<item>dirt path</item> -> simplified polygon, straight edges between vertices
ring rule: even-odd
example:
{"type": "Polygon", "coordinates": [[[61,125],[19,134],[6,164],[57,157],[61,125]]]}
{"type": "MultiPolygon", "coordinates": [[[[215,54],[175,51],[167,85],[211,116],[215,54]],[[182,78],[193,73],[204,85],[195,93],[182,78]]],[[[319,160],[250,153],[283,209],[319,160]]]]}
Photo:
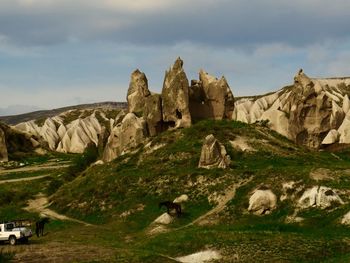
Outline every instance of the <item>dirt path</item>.
{"type": "Polygon", "coordinates": [[[36,180],[50,176],[51,175],[42,175],[40,176],[30,177],[24,178],[12,179],[2,180],[1,179],[0,184],[11,183],[19,182],[28,181],[36,180]]]}
{"type": "Polygon", "coordinates": [[[62,220],[66,220],[83,224],[87,226],[91,226],[92,225],[83,221],[72,218],[69,217],[58,213],[48,208],[49,205],[48,200],[46,196],[42,194],[38,194],[35,199],[29,200],[28,202],[28,206],[24,208],[26,211],[39,213],[42,216],[48,217],[54,219],[62,220]]]}
{"type": "Polygon", "coordinates": [[[66,168],[70,166],[70,164],[61,164],[57,165],[46,165],[34,166],[30,166],[18,168],[6,170],[0,170],[0,175],[3,174],[15,173],[20,172],[31,172],[45,170],[49,170],[61,168],[66,168]]]}
{"type": "Polygon", "coordinates": [[[213,215],[220,213],[226,206],[228,202],[232,200],[235,196],[236,192],[236,189],[250,182],[253,178],[253,177],[250,178],[242,181],[238,183],[232,185],[227,188],[223,197],[218,200],[218,204],[215,207],[191,222],[186,225],[176,228],[172,229],[168,229],[166,225],[158,225],[150,224],[151,228],[147,231],[149,235],[154,235],[166,232],[180,230],[196,224],[203,224],[210,223],[209,217],[213,215]]]}
{"type": "Polygon", "coordinates": [[[183,228],[196,224],[206,223],[206,219],[213,215],[220,213],[226,206],[228,202],[232,200],[235,197],[236,189],[246,184],[253,179],[251,178],[242,181],[237,184],[234,184],[227,188],[224,195],[219,201],[217,205],[212,209],[203,215],[199,217],[190,223],[180,228],[183,228]]]}

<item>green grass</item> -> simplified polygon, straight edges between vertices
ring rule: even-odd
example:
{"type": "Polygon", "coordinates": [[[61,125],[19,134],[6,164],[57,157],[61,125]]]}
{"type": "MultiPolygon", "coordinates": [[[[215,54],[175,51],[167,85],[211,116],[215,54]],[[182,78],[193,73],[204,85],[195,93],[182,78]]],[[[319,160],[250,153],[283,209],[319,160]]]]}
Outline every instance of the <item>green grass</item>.
{"type": "MultiPolygon", "coordinates": [[[[107,164],[88,167],[91,162],[79,155],[69,157],[75,168],[67,169],[65,176],[58,177],[56,174],[49,178],[28,184],[19,184],[15,187],[0,189],[0,197],[9,199],[7,207],[0,209],[0,215],[21,216],[32,216],[24,214],[17,207],[23,205],[22,199],[26,200],[40,191],[53,195],[51,208],[69,216],[95,224],[89,228],[75,223],[52,221],[48,226],[49,235],[42,242],[64,242],[68,234],[72,242],[80,244],[92,244],[115,249],[117,262],[172,262],[163,255],[173,257],[182,256],[209,248],[218,249],[228,262],[236,254],[242,262],[253,262],[257,260],[273,262],[340,262],[349,260],[350,250],[349,236],[350,229],[339,225],[339,219],[350,210],[349,204],[326,210],[310,209],[300,211],[298,215],[306,219],[300,224],[285,224],[286,218],[294,213],[294,201],[278,201],[278,208],[267,216],[257,216],[247,213],[250,193],[258,187],[270,188],[278,197],[282,194],[282,183],[294,181],[306,188],[316,185],[323,185],[342,190],[348,190],[350,186],[350,176],[343,172],[350,165],[350,151],[345,151],[337,153],[341,161],[329,153],[312,151],[300,146],[296,146],[293,142],[261,125],[248,125],[240,122],[222,121],[201,121],[186,129],[167,131],[152,139],[151,146],[166,144],[150,154],[145,154],[142,147],[136,152],[124,155],[107,164]],[[204,138],[211,132],[225,147],[232,160],[229,169],[202,169],[197,167],[204,138]],[[148,232],[150,224],[166,210],[158,208],[159,201],[171,200],[182,194],[188,194],[189,201],[184,208],[184,214],[168,226],[169,232],[150,236],[148,232]],[[201,226],[188,224],[212,209],[213,205],[208,203],[208,196],[215,194],[224,194],[228,187],[248,178],[250,181],[238,189],[235,196],[213,220],[212,224],[201,226]],[[249,142],[256,152],[242,152],[232,147],[230,142],[239,136],[249,138],[249,142]],[[311,179],[309,173],[318,168],[328,169],[335,176],[332,180],[317,182],[311,179]],[[128,216],[120,217],[127,212],[128,216]]],[[[341,196],[345,201],[349,199],[345,191],[341,196]]],[[[96,157],[94,151],[91,156],[96,157]]]]}

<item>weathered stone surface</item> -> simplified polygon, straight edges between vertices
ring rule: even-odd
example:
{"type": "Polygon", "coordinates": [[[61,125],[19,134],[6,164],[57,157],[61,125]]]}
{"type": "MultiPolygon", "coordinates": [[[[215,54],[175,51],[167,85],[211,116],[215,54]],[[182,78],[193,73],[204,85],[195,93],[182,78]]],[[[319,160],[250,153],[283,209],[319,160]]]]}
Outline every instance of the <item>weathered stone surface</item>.
{"type": "Polygon", "coordinates": [[[183,203],[188,201],[189,199],[188,195],[184,194],[182,194],[182,195],[174,199],[173,203],[183,203]]]}
{"type": "Polygon", "coordinates": [[[133,113],[129,113],[124,117],[123,121],[113,128],[110,135],[106,146],[104,152],[103,160],[108,162],[122,155],[143,143],[145,138],[148,136],[146,128],[146,124],[143,118],[139,118],[133,113]]]}
{"type": "Polygon", "coordinates": [[[350,78],[311,79],[301,69],[294,78],[294,84],[286,87],[274,93],[262,96],[242,98],[236,101],[233,119],[249,123],[253,123],[257,121],[265,120],[269,120],[269,127],[299,144],[302,144],[312,148],[318,148],[324,145],[328,145],[336,143],[350,143],[350,114],[349,107],[350,104],[348,96],[350,84],[350,78]]]}
{"type": "Polygon", "coordinates": [[[0,128],[0,162],[7,162],[8,160],[8,153],[6,144],[6,140],[4,131],[0,128]]]}
{"type": "Polygon", "coordinates": [[[313,186],[315,187],[310,188],[305,191],[301,197],[298,202],[298,206],[302,208],[306,208],[317,207],[323,209],[334,206],[334,205],[345,204],[342,200],[334,190],[328,187],[320,186],[313,186]]]}
{"type": "Polygon", "coordinates": [[[152,93],[151,95],[146,98],[144,108],[144,117],[147,123],[147,125],[148,131],[150,136],[154,136],[158,134],[164,130],[163,122],[162,117],[162,103],[161,96],[158,94],[152,93]]]}
{"type": "Polygon", "coordinates": [[[274,210],[276,207],[277,202],[277,198],[275,194],[270,190],[263,190],[257,189],[259,190],[255,190],[251,197],[249,199],[249,204],[248,211],[257,215],[262,215],[267,214],[274,210]]]}
{"type": "Polygon", "coordinates": [[[165,77],[163,85],[162,94],[162,113],[164,124],[170,127],[180,128],[181,127],[189,127],[191,124],[191,117],[189,109],[189,85],[187,77],[183,69],[183,62],[179,57],[175,62],[173,66],[165,73],[165,77]]]}
{"type": "Polygon", "coordinates": [[[231,161],[229,156],[226,151],[225,146],[220,143],[217,140],[212,134],[209,134],[205,139],[204,143],[202,147],[201,154],[198,167],[201,168],[211,169],[212,168],[225,168],[229,167],[230,161],[231,161]]]}
{"type": "Polygon", "coordinates": [[[191,82],[191,86],[189,90],[190,107],[191,117],[194,119],[214,119],[218,120],[225,119],[231,119],[234,108],[234,98],[231,90],[225,78],[218,79],[210,75],[204,71],[200,69],[199,76],[199,81],[193,80],[191,82]]]}
{"type": "Polygon", "coordinates": [[[154,220],[153,223],[165,225],[171,224],[174,220],[173,216],[171,216],[171,215],[167,213],[163,213],[163,214],[154,220]]]}
{"type": "Polygon", "coordinates": [[[341,220],[341,224],[349,226],[350,224],[350,211],[344,215],[341,220]]]}
{"type": "Polygon", "coordinates": [[[131,75],[131,77],[128,91],[127,93],[128,111],[131,112],[138,114],[139,113],[143,113],[146,98],[151,95],[151,94],[148,88],[148,81],[145,74],[137,69],[131,75]]]}
{"type": "Polygon", "coordinates": [[[63,136],[58,145],[56,150],[60,152],[71,153],[83,153],[89,143],[94,143],[97,147],[99,139],[98,138],[102,131],[102,128],[100,124],[94,114],[83,119],[79,118],[73,121],[65,127],[59,127],[60,133],[59,131],[60,136],[64,135],[63,136]],[[63,131],[66,130],[66,132],[63,131]]]}
{"type": "Polygon", "coordinates": [[[47,118],[41,127],[34,121],[30,121],[18,124],[19,125],[14,126],[14,129],[36,137],[47,143],[50,149],[60,152],[69,153],[83,153],[89,143],[93,143],[97,146],[99,141],[99,137],[102,131],[102,127],[97,118],[94,111],[91,115],[84,118],[79,117],[68,124],[64,124],[62,117],[57,116],[53,118],[47,118]]]}

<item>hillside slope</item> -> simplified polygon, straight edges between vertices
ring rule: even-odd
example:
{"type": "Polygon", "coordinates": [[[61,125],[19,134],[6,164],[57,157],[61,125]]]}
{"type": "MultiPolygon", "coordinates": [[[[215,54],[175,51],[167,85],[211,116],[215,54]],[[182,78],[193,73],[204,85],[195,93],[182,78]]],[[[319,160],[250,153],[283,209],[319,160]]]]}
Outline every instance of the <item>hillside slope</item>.
{"type": "Polygon", "coordinates": [[[336,256],[345,257],[350,253],[346,236],[350,232],[347,228],[340,225],[343,216],[350,210],[349,199],[350,183],[348,166],[350,159],[349,152],[334,154],[309,150],[264,127],[264,123],[250,125],[239,122],[225,121],[202,121],[186,129],[167,131],[147,141],[131,153],[126,154],[107,164],[92,166],[73,181],[61,187],[51,198],[52,208],[71,216],[96,224],[113,224],[118,234],[118,241],[126,250],[119,255],[121,260],[134,260],[134,262],[151,262],[156,259],[160,261],[159,254],[166,254],[175,257],[211,248],[220,252],[223,257],[220,262],[233,260],[236,256],[243,262],[250,262],[258,256],[261,261],[273,260],[281,262],[318,260],[336,256]],[[228,169],[208,169],[198,168],[203,140],[209,134],[213,134],[225,147],[232,160],[228,169]],[[171,216],[169,224],[153,222],[160,216],[166,217],[158,207],[158,203],[165,200],[172,200],[184,194],[188,195],[189,199],[183,206],[183,215],[179,217],[171,216]],[[276,197],[275,207],[264,201],[262,215],[256,215],[256,210],[247,211],[255,205],[250,200],[255,192],[271,191],[276,197]],[[313,197],[320,201],[312,202],[313,197]],[[313,190],[316,195],[310,194],[313,190]]]}

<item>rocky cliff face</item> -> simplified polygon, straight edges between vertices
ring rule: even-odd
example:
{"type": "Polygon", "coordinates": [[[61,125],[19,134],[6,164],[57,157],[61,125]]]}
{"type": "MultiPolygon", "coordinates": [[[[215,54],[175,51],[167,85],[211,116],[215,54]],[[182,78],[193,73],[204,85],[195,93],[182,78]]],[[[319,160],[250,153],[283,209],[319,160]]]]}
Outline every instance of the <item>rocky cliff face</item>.
{"type": "Polygon", "coordinates": [[[191,124],[191,117],[189,109],[189,97],[188,93],[189,85],[187,77],[183,69],[183,62],[179,57],[175,62],[173,66],[165,73],[165,77],[162,92],[162,109],[163,121],[169,124],[169,126],[178,128],[183,127],[189,127],[191,124]]]}
{"type": "Polygon", "coordinates": [[[34,120],[18,124],[14,126],[14,129],[40,138],[47,143],[49,148],[55,151],[67,153],[82,153],[89,143],[93,143],[97,146],[99,143],[99,139],[103,134],[105,125],[116,120],[109,118],[108,119],[102,111],[94,111],[86,113],[85,111],[68,111],[52,118],[47,118],[41,126],[34,120]]]}
{"type": "Polygon", "coordinates": [[[350,143],[350,136],[348,135],[350,126],[349,98],[350,92],[350,78],[311,79],[301,69],[294,78],[294,84],[276,92],[259,97],[240,98],[236,102],[236,107],[233,114],[233,119],[249,123],[253,123],[257,121],[268,120],[270,128],[295,141],[296,143],[305,145],[312,148],[317,148],[335,143],[350,143]]]}
{"type": "Polygon", "coordinates": [[[197,119],[214,119],[218,120],[225,119],[231,119],[234,108],[234,98],[230,88],[225,78],[218,79],[210,75],[204,71],[200,69],[199,76],[199,81],[192,80],[190,89],[190,93],[189,97],[190,101],[189,105],[192,118],[197,119]]]}

